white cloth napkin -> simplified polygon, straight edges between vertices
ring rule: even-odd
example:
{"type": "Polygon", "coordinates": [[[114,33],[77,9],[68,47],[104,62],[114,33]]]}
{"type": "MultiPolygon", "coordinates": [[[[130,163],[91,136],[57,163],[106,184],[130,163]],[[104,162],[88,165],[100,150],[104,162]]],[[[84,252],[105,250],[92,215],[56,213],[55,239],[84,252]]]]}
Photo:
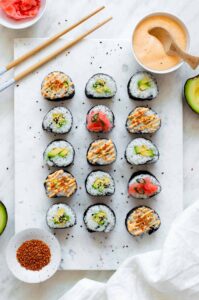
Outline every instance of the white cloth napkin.
{"type": "Polygon", "coordinates": [[[72,289],[58,300],[185,300],[199,300],[199,200],[190,207],[185,210],[173,223],[162,250],[154,251],[131,257],[125,261],[109,280],[106,284],[93,281],[88,279],[84,279],[77,283],[72,289]]]}

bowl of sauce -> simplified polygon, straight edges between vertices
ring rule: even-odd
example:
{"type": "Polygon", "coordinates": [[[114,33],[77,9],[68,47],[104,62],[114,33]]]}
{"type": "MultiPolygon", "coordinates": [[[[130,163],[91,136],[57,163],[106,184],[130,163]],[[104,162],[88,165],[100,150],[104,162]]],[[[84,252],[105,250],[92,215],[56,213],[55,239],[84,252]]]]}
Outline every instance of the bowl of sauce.
{"type": "Polygon", "coordinates": [[[132,42],[133,53],[136,60],[143,68],[151,72],[159,74],[164,74],[169,73],[178,69],[183,63],[179,57],[174,55],[167,55],[164,50],[163,46],[159,40],[153,36],[148,33],[150,29],[157,26],[162,27],[167,30],[182,49],[187,51],[189,48],[189,39],[190,39],[188,31],[184,23],[180,19],[173,15],[168,13],[157,12],[146,16],[140,21],[138,23],[133,31],[132,42]]]}

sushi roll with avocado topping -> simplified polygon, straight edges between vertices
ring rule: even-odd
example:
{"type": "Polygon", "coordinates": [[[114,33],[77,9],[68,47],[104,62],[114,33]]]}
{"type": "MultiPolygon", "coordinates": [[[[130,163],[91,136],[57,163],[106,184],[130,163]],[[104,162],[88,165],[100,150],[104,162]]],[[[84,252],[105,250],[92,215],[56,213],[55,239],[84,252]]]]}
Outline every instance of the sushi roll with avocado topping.
{"type": "Polygon", "coordinates": [[[76,215],[74,211],[70,206],[63,203],[58,203],[60,204],[55,204],[50,207],[47,212],[46,221],[47,219],[47,225],[52,229],[62,229],[71,227],[75,225],[76,223],[76,215]]]}
{"type": "Polygon", "coordinates": [[[114,180],[111,175],[107,172],[106,172],[99,170],[94,170],[96,171],[92,171],[87,177],[85,185],[86,185],[86,192],[92,196],[109,196],[114,194],[115,190],[115,185],[114,180]]]}
{"type": "Polygon", "coordinates": [[[139,172],[135,172],[131,177],[128,184],[128,194],[134,198],[139,199],[147,199],[152,197],[156,195],[161,192],[161,187],[160,183],[155,176],[150,173],[151,172],[143,171],[137,171],[139,172]]]}
{"type": "Polygon", "coordinates": [[[128,163],[132,165],[140,165],[154,163],[159,159],[159,152],[157,148],[150,140],[143,138],[137,138],[133,140],[128,144],[128,145],[125,152],[125,157],[128,163]]]}
{"type": "Polygon", "coordinates": [[[62,169],[60,169],[48,175],[44,183],[44,186],[46,191],[46,195],[50,198],[65,197],[69,198],[70,197],[76,192],[77,188],[77,183],[75,177],[71,174],[62,169]]]}
{"type": "Polygon", "coordinates": [[[151,109],[147,107],[137,107],[132,111],[131,111],[127,118],[126,122],[126,126],[127,130],[131,133],[138,134],[150,134],[154,133],[160,128],[161,124],[161,120],[159,116],[156,112],[151,109]]]}
{"type": "Polygon", "coordinates": [[[97,99],[108,99],[114,97],[117,91],[117,87],[114,79],[110,76],[106,74],[100,73],[93,75],[86,84],[85,93],[88,98],[97,99]]]}
{"type": "Polygon", "coordinates": [[[92,165],[96,165],[103,166],[112,164],[116,159],[117,154],[115,145],[111,139],[97,139],[91,143],[87,152],[87,161],[92,165]]]}
{"type": "Polygon", "coordinates": [[[62,72],[58,71],[56,71],[49,73],[44,79],[41,88],[41,93],[44,98],[48,100],[55,101],[60,101],[72,98],[74,96],[75,92],[75,88],[74,84],[72,80],[69,76],[62,72]]]}
{"type": "Polygon", "coordinates": [[[87,229],[90,232],[103,232],[107,233],[113,230],[115,226],[116,220],[115,214],[111,208],[105,204],[99,203],[100,204],[95,204],[88,207],[84,214],[84,215],[83,219],[87,229]]]}
{"type": "Polygon", "coordinates": [[[147,206],[138,206],[129,211],[126,217],[125,223],[128,233],[135,237],[141,236],[145,234],[151,234],[158,230],[161,224],[160,218],[157,212],[153,209],[147,206]]]}
{"type": "Polygon", "coordinates": [[[157,97],[158,93],[158,88],[156,79],[149,73],[140,71],[140,72],[135,73],[130,79],[128,85],[128,93],[130,98],[134,100],[151,100],[157,97]]]}
{"type": "Polygon", "coordinates": [[[70,110],[64,107],[54,107],[45,115],[43,120],[42,125],[43,130],[57,134],[63,134],[67,133],[71,130],[73,121],[73,118],[71,113],[70,110]]]}
{"type": "Polygon", "coordinates": [[[44,159],[44,161],[47,165],[57,167],[64,167],[68,166],[72,164],[74,160],[75,152],[73,146],[68,142],[64,140],[55,140],[49,144],[45,150],[43,155],[44,159]]]}
{"type": "Polygon", "coordinates": [[[86,126],[89,132],[105,133],[110,132],[114,126],[114,117],[113,113],[107,106],[103,105],[96,105],[88,111],[86,121],[86,126]]]}

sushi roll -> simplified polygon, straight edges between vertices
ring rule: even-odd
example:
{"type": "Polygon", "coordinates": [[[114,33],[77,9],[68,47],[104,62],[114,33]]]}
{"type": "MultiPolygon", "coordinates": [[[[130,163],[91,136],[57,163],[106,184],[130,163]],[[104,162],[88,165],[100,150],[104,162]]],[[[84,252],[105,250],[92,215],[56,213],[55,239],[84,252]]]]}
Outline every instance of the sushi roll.
{"type": "Polygon", "coordinates": [[[147,199],[152,197],[158,194],[161,190],[161,186],[159,182],[156,177],[149,172],[145,171],[138,171],[140,172],[135,172],[131,177],[128,184],[128,191],[129,195],[137,199],[147,199]]]}
{"type": "Polygon", "coordinates": [[[75,92],[75,88],[74,84],[72,80],[69,76],[62,72],[58,71],[56,71],[49,73],[44,79],[41,88],[41,93],[44,98],[48,100],[55,101],[60,101],[72,98],[74,96],[75,92]]]}
{"type": "Polygon", "coordinates": [[[128,145],[125,152],[125,157],[128,163],[132,165],[141,165],[145,164],[154,163],[159,159],[159,152],[157,148],[150,140],[143,138],[135,138],[137,139],[132,140],[128,145]]]}
{"type": "Polygon", "coordinates": [[[90,232],[105,232],[107,233],[113,230],[114,226],[115,226],[116,220],[115,214],[111,208],[105,204],[99,203],[100,204],[95,204],[88,207],[84,214],[84,215],[83,219],[87,229],[90,232]]]}
{"type": "Polygon", "coordinates": [[[47,212],[46,221],[47,219],[47,224],[50,228],[55,229],[59,229],[68,228],[74,226],[76,223],[76,215],[74,211],[70,206],[63,203],[58,203],[60,204],[55,204],[50,207],[47,212]]]}
{"type": "Polygon", "coordinates": [[[97,139],[91,143],[87,152],[87,161],[92,165],[97,165],[101,166],[108,165],[112,164],[116,159],[117,154],[115,145],[111,139],[97,139]]]}
{"type": "Polygon", "coordinates": [[[117,91],[117,87],[114,79],[110,76],[106,74],[100,73],[93,75],[88,81],[86,85],[85,92],[85,93],[88,98],[97,99],[108,99],[114,97],[117,91]]]}
{"type": "Polygon", "coordinates": [[[86,126],[89,132],[105,133],[110,132],[114,126],[114,117],[113,113],[107,106],[103,105],[96,105],[88,111],[86,121],[86,126]]]}
{"type": "Polygon", "coordinates": [[[115,193],[115,185],[114,180],[111,175],[107,172],[106,172],[99,170],[94,170],[96,171],[92,171],[87,177],[85,184],[87,193],[91,195],[92,196],[109,196],[115,193]]]}
{"type": "Polygon", "coordinates": [[[127,130],[131,133],[138,134],[150,134],[154,133],[160,128],[161,124],[161,120],[158,114],[151,109],[147,107],[137,107],[132,111],[131,111],[127,118],[126,125],[127,130]]]}
{"type": "Polygon", "coordinates": [[[48,175],[44,183],[45,191],[46,189],[46,194],[49,198],[66,197],[70,197],[76,192],[77,188],[77,183],[75,177],[71,174],[62,169],[60,169],[48,175]]]}
{"type": "Polygon", "coordinates": [[[64,107],[54,107],[45,115],[43,120],[42,125],[43,130],[57,134],[63,134],[67,133],[71,130],[73,121],[73,118],[71,113],[70,110],[64,107]]]}
{"type": "Polygon", "coordinates": [[[157,212],[149,207],[145,206],[138,206],[129,211],[126,217],[125,223],[127,231],[133,236],[136,237],[141,236],[145,234],[151,234],[158,230],[161,224],[160,218],[157,212]]]}
{"type": "Polygon", "coordinates": [[[45,150],[43,155],[44,161],[47,165],[52,166],[60,167],[64,167],[68,166],[72,164],[74,160],[75,152],[73,146],[68,142],[64,140],[55,140],[49,144],[45,150]]]}
{"type": "Polygon", "coordinates": [[[151,100],[157,97],[158,93],[158,88],[156,79],[149,73],[144,71],[144,72],[141,71],[136,73],[130,78],[128,85],[128,93],[130,98],[134,100],[142,100],[140,101],[147,100],[151,100]]]}

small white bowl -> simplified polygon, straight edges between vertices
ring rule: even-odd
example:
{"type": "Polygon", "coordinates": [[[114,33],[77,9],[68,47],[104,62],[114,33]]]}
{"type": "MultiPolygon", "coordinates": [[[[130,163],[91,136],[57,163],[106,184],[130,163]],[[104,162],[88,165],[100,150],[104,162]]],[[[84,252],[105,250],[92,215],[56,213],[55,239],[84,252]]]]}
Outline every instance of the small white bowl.
{"type": "Polygon", "coordinates": [[[41,5],[40,9],[38,13],[35,17],[21,20],[15,20],[7,16],[5,12],[0,8],[0,24],[4,26],[5,27],[12,29],[23,29],[31,26],[37,22],[43,15],[46,9],[47,4],[47,0],[41,0],[41,5]]]}
{"type": "Polygon", "coordinates": [[[190,36],[187,28],[185,24],[176,16],[172,14],[163,12],[155,12],[157,13],[152,13],[147,15],[138,22],[135,27],[133,31],[132,38],[132,48],[134,57],[138,64],[143,68],[152,73],[159,74],[167,74],[172,72],[176,70],[181,67],[184,63],[184,61],[183,61],[171,68],[164,70],[155,70],[151,69],[140,62],[138,58],[136,56],[133,43],[134,33],[136,29],[141,22],[147,18],[151,16],[166,16],[176,21],[181,25],[185,32],[186,33],[187,41],[186,51],[190,50],[189,49],[190,43],[190,36]]]}
{"type": "Polygon", "coordinates": [[[6,258],[8,266],[10,270],[16,278],[24,282],[31,283],[39,283],[44,281],[52,277],[57,270],[60,264],[61,258],[61,252],[60,245],[57,239],[50,232],[37,228],[31,228],[33,229],[28,229],[20,232],[13,236],[9,242],[6,251],[6,258]],[[18,261],[16,257],[16,251],[25,241],[33,239],[41,240],[49,246],[51,253],[51,259],[50,263],[39,271],[34,271],[28,270],[21,266],[18,261]]]}

